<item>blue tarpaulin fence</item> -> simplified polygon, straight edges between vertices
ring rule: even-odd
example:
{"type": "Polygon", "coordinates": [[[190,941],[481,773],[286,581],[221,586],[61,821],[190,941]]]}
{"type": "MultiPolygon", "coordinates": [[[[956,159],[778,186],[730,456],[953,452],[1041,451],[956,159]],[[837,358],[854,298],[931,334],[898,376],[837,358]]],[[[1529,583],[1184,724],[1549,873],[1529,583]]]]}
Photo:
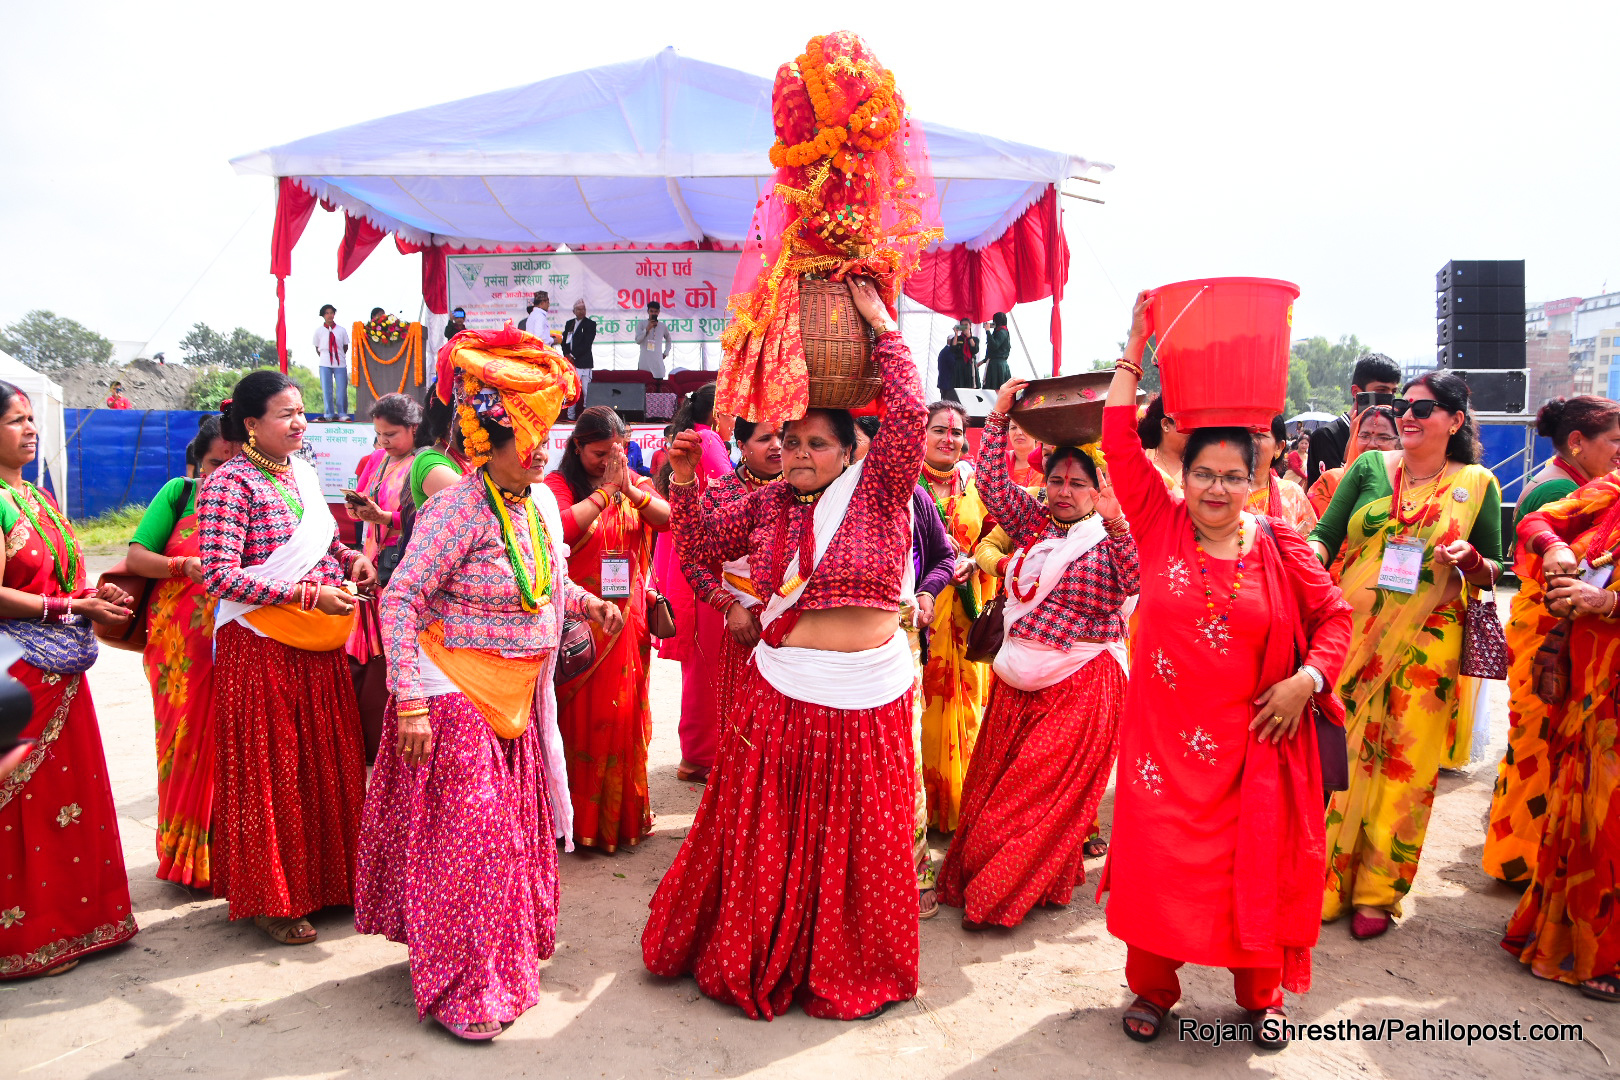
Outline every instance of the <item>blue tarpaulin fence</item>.
{"type": "MultiPolygon", "coordinates": [[[[172,477],[184,475],[186,449],[206,412],[187,410],[145,410],[65,409],[69,482],[66,504],[71,519],[86,519],[133,503],[146,503],[172,477]]],[[[1481,437],[1485,447],[1484,463],[1495,470],[1502,485],[1504,503],[1516,502],[1520,488],[1519,478],[1526,470],[1523,458],[1524,427],[1516,424],[1489,424],[1481,424],[1481,437]]],[[[1548,439],[1535,439],[1535,459],[1538,466],[1554,453],[1548,439]]]]}
{"type": "Polygon", "coordinates": [[[67,433],[68,483],[66,506],[69,518],[81,520],[134,503],[147,503],[169,479],[186,474],[186,448],[196,435],[199,422],[209,412],[186,410],[144,410],[66,409],[64,419],[67,433]]]}

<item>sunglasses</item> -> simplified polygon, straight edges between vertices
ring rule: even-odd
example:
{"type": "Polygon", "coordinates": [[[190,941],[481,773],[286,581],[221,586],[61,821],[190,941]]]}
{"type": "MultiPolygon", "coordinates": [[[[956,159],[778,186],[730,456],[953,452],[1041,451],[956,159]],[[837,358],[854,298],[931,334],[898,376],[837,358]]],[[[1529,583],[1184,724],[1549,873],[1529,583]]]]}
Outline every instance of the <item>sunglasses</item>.
{"type": "Polygon", "coordinates": [[[1402,398],[1395,398],[1390,406],[1395,416],[1400,417],[1409,412],[1417,419],[1422,420],[1428,419],[1436,409],[1441,407],[1439,402],[1433,399],[1423,399],[1412,401],[1402,398]]]}

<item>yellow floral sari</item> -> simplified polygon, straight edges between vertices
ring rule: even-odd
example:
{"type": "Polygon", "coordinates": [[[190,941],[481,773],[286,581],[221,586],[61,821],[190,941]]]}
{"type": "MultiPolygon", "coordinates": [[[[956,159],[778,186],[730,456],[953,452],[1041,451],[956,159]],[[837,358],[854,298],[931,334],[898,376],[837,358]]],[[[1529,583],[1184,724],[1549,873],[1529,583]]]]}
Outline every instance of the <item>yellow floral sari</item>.
{"type": "MultiPolygon", "coordinates": [[[[1334,792],[1327,817],[1328,864],[1323,907],[1324,922],[1344,915],[1353,904],[1382,907],[1397,915],[1416,873],[1443,756],[1455,737],[1460,697],[1459,674],[1465,604],[1457,571],[1432,563],[1434,547],[1469,536],[1497,481],[1489,470],[1470,464],[1441,479],[1413,525],[1402,525],[1391,513],[1392,493],[1375,497],[1350,513],[1341,589],[1353,608],[1353,637],[1338,689],[1347,706],[1346,734],[1352,765],[1348,791],[1334,792]],[[1400,532],[1426,542],[1418,589],[1411,595],[1376,587],[1388,541],[1400,532]]],[[[1333,500],[1356,498],[1358,486],[1345,482],[1333,500]]],[[[1361,467],[1383,469],[1384,454],[1360,458],[1361,467]]]]}
{"type": "MultiPolygon", "coordinates": [[[[992,592],[988,576],[976,569],[964,587],[945,588],[938,598],[929,638],[929,658],[923,670],[922,762],[929,824],[946,832],[957,829],[963,785],[988,694],[989,672],[986,665],[966,660],[966,636],[973,617],[986,603],[992,592]],[[968,612],[962,593],[972,595],[974,612],[968,612]]],[[[959,551],[973,553],[988,513],[972,480],[958,480],[963,492],[940,502],[947,532],[959,551]]]]}

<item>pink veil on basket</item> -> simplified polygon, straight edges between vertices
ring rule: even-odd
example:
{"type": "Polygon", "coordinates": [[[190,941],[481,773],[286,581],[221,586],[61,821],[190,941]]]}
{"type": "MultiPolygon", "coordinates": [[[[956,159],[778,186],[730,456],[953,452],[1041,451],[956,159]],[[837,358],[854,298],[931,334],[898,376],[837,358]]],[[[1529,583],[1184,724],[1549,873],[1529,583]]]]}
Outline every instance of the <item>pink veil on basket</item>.
{"type": "Polygon", "coordinates": [[[779,68],[772,93],[773,122],[778,138],[770,153],[777,170],[771,192],[757,205],[728,303],[735,319],[722,336],[725,359],[717,390],[716,409],[754,421],[796,419],[808,408],[808,378],[798,326],[799,278],[813,276],[839,281],[852,274],[872,277],[893,317],[905,280],[916,270],[922,251],[943,237],[923,129],[909,117],[893,78],[858,35],[844,31],[810,39],[804,54],[779,68]]]}

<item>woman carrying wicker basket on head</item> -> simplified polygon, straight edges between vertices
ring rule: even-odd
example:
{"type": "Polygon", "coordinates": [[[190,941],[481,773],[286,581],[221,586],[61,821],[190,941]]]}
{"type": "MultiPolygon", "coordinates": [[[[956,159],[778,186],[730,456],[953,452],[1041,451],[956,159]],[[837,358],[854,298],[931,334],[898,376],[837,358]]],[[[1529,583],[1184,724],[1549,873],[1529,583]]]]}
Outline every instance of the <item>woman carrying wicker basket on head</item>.
{"type": "Polygon", "coordinates": [[[671,506],[683,560],[716,561],[748,556],[756,589],[766,598],[761,643],[726,720],[740,736],[726,739],[689,834],[653,900],[642,942],[646,966],[657,975],[694,974],[704,994],[740,1006],[751,1018],[774,1018],[796,1000],[813,1016],[853,1020],[916,994],[918,955],[915,880],[909,836],[913,789],[911,730],[914,670],[897,614],[911,575],[909,506],[922,457],[925,411],[914,363],[870,283],[854,289],[859,312],[880,334],[874,351],[882,369],[886,422],[864,461],[851,466],[855,427],[847,411],[815,409],[788,425],[784,438],[784,484],[770,484],[730,504],[700,507],[694,474],[699,448],[695,433],[680,433],[671,450],[671,506]]]}

